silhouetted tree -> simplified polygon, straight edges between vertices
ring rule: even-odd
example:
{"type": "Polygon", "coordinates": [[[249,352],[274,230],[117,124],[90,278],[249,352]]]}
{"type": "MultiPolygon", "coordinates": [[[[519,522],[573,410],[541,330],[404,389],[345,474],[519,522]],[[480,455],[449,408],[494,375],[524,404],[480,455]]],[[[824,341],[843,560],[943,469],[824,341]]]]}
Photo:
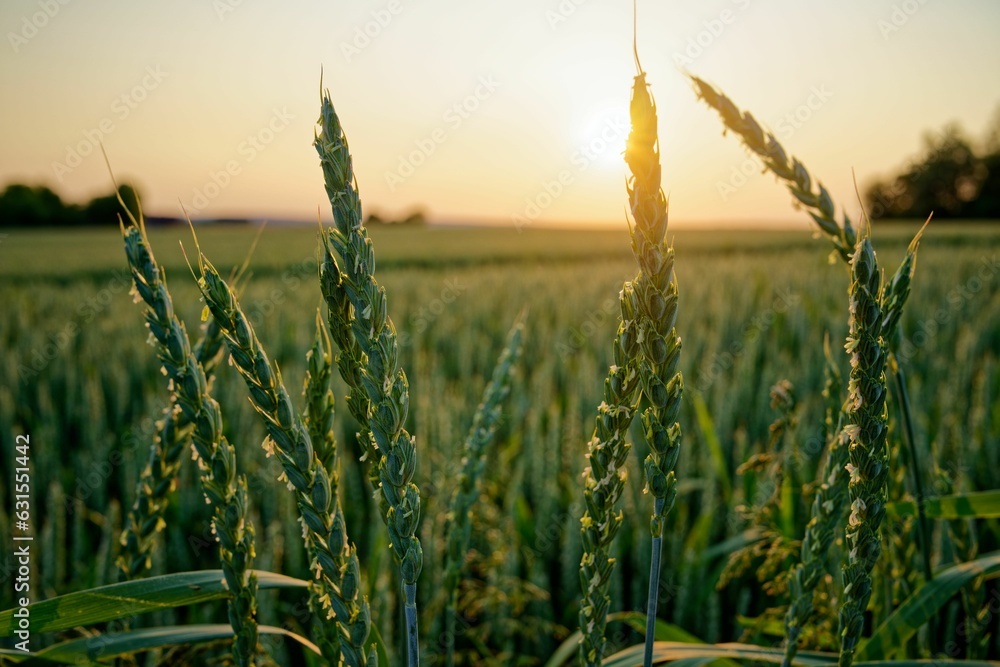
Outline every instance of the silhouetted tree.
{"type": "Polygon", "coordinates": [[[987,174],[980,185],[978,195],[969,205],[969,217],[976,218],[1000,218],[1000,149],[980,159],[987,174]]]}
{"type": "Polygon", "coordinates": [[[364,223],[366,226],[389,225],[387,226],[400,225],[424,225],[427,221],[425,213],[420,209],[415,209],[402,218],[396,219],[383,218],[379,213],[371,213],[365,218],[364,223]]]}
{"type": "Polygon", "coordinates": [[[998,105],[993,114],[991,122],[984,135],[983,145],[985,155],[981,158],[986,175],[980,187],[978,196],[972,204],[972,217],[985,218],[997,218],[1000,213],[1000,105],[998,105]]]}
{"type": "MultiPolygon", "coordinates": [[[[83,206],[63,202],[57,193],[45,186],[31,186],[23,184],[10,184],[0,195],[0,227],[22,227],[100,225],[118,225],[118,214],[123,212],[115,194],[95,198],[83,206]]],[[[131,211],[137,212],[140,199],[139,192],[132,186],[124,183],[118,190],[131,211]]]]}
{"type": "MultiPolygon", "coordinates": [[[[127,219],[125,212],[122,208],[115,193],[92,199],[84,208],[84,214],[87,224],[99,226],[109,224],[117,225],[119,214],[123,219],[127,219]]],[[[136,189],[128,184],[121,184],[118,190],[128,209],[138,219],[140,196],[136,189]]]]}
{"type": "Polygon", "coordinates": [[[423,210],[417,209],[408,214],[401,222],[401,224],[414,225],[425,225],[427,221],[426,215],[423,210]]]}
{"type": "Polygon", "coordinates": [[[984,152],[988,155],[1000,153],[1000,103],[993,113],[992,119],[985,133],[983,142],[984,152]]]}
{"type": "Polygon", "coordinates": [[[22,184],[11,184],[0,195],[0,225],[7,227],[14,226],[44,226],[48,225],[63,226],[77,224],[82,220],[79,208],[64,204],[56,193],[46,186],[30,186],[22,184]]]}
{"type": "Polygon", "coordinates": [[[948,125],[938,136],[925,135],[923,156],[889,182],[876,182],[865,193],[867,207],[872,218],[924,218],[933,211],[935,218],[1000,218],[1000,200],[997,196],[997,189],[1000,184],[1000,153],[994,152],[981,157],[976,154],[970,142],[962,134],[957,125],[948,125]]]}

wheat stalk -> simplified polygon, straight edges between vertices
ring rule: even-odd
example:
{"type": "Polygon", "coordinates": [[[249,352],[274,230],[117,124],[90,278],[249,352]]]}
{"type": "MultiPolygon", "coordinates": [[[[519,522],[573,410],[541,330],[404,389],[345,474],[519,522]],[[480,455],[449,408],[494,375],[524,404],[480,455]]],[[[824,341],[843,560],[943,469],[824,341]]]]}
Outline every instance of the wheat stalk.
{"type": "MultiPolygon", "coordinates": [[[[843,224],[838,224],[834,216],[835,206],[829,194],[821,184],[817,184],[818,191],[814,191],[812,178],[798,159],[789,159],[784,149],[770,131],[766,134],[751,114],[746,111],[741,112],[727,96],[696,76],[690,76],[700,98],[719,113],[725,126],[737,133],[747,148],[762,157],[764,166],[784,181],[797,201],[804,206],[821,231],[833,244],[837,255],[849,265],[856,245],[856,234],[847,215],[843,213],[843,224]]],[[[933,577],[930,552],[931,529],[925,515],[923,483],[921,478],[906,387],[905,374],[894,354],[899,338],[899,321],[909,293],[919,241],[930,220],[930,217],[909,245],[905,257],[882,293],[879,306],[883,314],[880,333],[887,346],[889,367],[893,374],[896,388],[896,399],[903,414],[902,425],[911,460],[910,474],[917,503],[918,538],[922,556],[921,563],[925,580],[930,581],[933,577]]],[[[931,632],[931,643],[933,649],[934,638],[931,632]]]]}
{"type": "MultiPolygon", "coordinates": [[[[665,241],[667,226],[667,203],[661,187],[661,171],[657,141],[656,107],[641,69],[634,79],[630,106],[631,128],[624,157],[632,174],[627,187],[634,227],[630,228],[632,248],[640,269],[634,281],[625,284],[620,296],[622,319],[614,346],[615,363],[605,381],[605,399],[599,407],[595,432],[588,446],[588,467],[585,472],[585,513],[581,522],[584,548],[580,574],[583,592],[580,615],[581,633],[580,659],[585,665],[600,665],[605,644],[604,633],[610,600],[607,591],[615,562],[608,551],[623,517],[614,511],[625,481],[625,464],[630,446],[624,439],[636,411],[640,388],[651,404],[642,414],[643,430],[651,451],[645,462],[646,490],[654,495],[654,508],[650,525],[653,541],[646,625],[654,627],[658,600],[663,521],[676,496],[675,467],[679,453],[680,425],[676,422],[683,386],[678,367],[681,342],[674,328],[677,312],[677,286],[674,274],[674,250],[665,241]]],[[[653,631],[648,630],[645,661],[651,661],[653,631]]]]}
{"type": "MultiPolygon", "coordinates": [[[[363,450],[361,461],[368,461],[368,476],[373,488],[378,490],[380,483],[378,475],[378,452],[372,440],[368,419],[371,404],[361,382],[361,369],[365,361],[365,356],[355,336],[353,326],[354,314],[353,307],[341,279],[341,273],[330,244],[324,241],[321,250],[323,254],[320,265],[321,292],[328,307],[329,331],[338,351],[335,360],[339,373],[348,386],[347,406],[349,411],[359,425],[357,440],[363,450]]],[[[377,493],[383,520],[388,509],[384,495],[377,493]]]]}
{"type": "Polygon", "coordinates": [[[847,499],[847,475],[845,469],[848,462],[848,437],[843,428],[844,411],[838,406],[840,381],[840,373],[831,353],[828,335],[824,340],[824,350],[826,355],[824,396],[827,405],[824,426],[824,441],[828,443],[828,454],[811,508],[811,514],[802,543],[800,561],[790,573],[789,582],[791,601],[785,617],[786,647],[782,667],[790,667],[798,651],[798,640],[802,630],[812,613],[815,590],[825,571],[824,561],[835,537],[835,528],[840,525],[847,499]]]}
{"type": "MultiPolygon", "coordinates": [[[[336,532],[346,534],[346,524],[339,496],[339,465],[335,438],[333,430],[334,414],[334,396],[330,386],[332,366],[332,348],[329,336],[318,310],[316,316],[316,332],[313,344],[306,356],[306,373],[303,389],[305,404],[302,419],[312,441],[316,459],[326,472],[330,483],[332,521],[339,527],[336,532]]],[[[320,624],[320,629],[328,645],[326,652],[334,656],[342,651],[342,640],[339,628],[336,624],[320,624]]],[[[342,548],[333,552],[341,572],[350,567],[350,555],[342,548]]],[[[343,581],[334,581],[342,587],[343,581]]]]}
{"type": "MultiPolygon", "coordinates": [[[[765,132],[749,111],[740,111],[730,98],[697,76],[688,75],[696,87],[698,96],[718,112],[725,126],[737,134],[747,148],[761,157],[765,168],[783,180],[799,204],[803,205],[822,233],[826,235],[845,264],[850,264],[856,244],[857,236],[848,216],[844,212],[842,223],[836,222],[834,202],[825,187],[817,181],[814,189],[814,180],[805,167],[796,157],[789,158],[787,153],[771,132],[765,132]]],[[[930,216],[910,244],[906,255],[885,290],[881,307],[884,311],[883,334],[889,342],[894,339],[903,307],[908,297],[920,239],[930,220],[930,216]]]]}
{"type": "Polygon", "coordinates": [[[348,348],[342,347],[338,366],[354,397],[351,409],[367,427],[366,455],[377,468],[380,503],[394,555],[398,562],[404,591],[408,665],[419,665],[416,593],[417,580],[422,567],[422,549],[416,534],[420,516],[420,492],[412,480],[416,469],[416,442],[404,427],[408,406],[408,385],[404,371],[398,365],[398,347],[395,329],[388,315],[385,291],[374,278],[375,262],[373,247],[362,224],[361,206],[346,136],[327,92],[322,97],[322,108],[314,144],[321,162],[326,190],[333,210],[335,225],[324,238],[323,287],[330,313],[330,326],[336,340],[347,342],[348,348]],[[342,270],[330,248],[336,249],[343,263],[342,270]],[[365,393],[367,407],[357,394],[365,393]]]}
{"type": "MultiPolygon", "coordinates": [[[[201,484],[206,500],[213,508],[212,528],[220,544],[220,555],[226,583],[230,591],[229,619],[234,631],[233,658],[238,665],[253,665],[257,643],[256,598],[257,583],[251,567],[254,551],[254,529],[246,517],[247,489],[245,477],[237,478],[235,449],[222,434],[222,418],[218,403],[210,394],[206,375],[196,355],[192,352],[184,326],[174,313],[162,268],[156,262],[141,224],[130,217],[132,224],[122,227],[126,254],[133,278],[135,298],[146,303],[146,321],[174,395],[172,414],[166,418],[176,425],[182,421],[192,425],[190,437],[200,473],[201,484]]],[[[200,350],[205,354],[211,354],[212,341],[200,350]]]]}
{"type": "Polygon", "coordinates": [[[883,296],[880,304],[883,316],[882,327],[882,334],[889,348],[892,357],[899,341],[899,329],[898,325],[906,302],[910,293],[911,285],[916,267],[916,261],[920,240],[931,219],[929,216],[926,222],[911,241],[904,257],[896,271],[885,286],[883,296]]]}
{"type": "Polygon", "coordinates": [[[370,612],[367,599],[360,592],[360,568],[355,549],[348,541],[342,513],[328,472],[315,453],[310,435],[297,416],[278,372],[268,358],[233,292],[204,255],[199,251],[199,287],[210,312],[222,329],[233,361],[247,385],[252,403],[262,418],[269,436],[266,446],[269,454],[277,457],[284,471],[281,477],[295,493],[305,541],[312,560],[310,566],[317,581],[310,590],[312,610],[324,620],[335,619],[339,626],[340,642],[328,640],[334,629],[325,627],[320,644],[325,660],[338,665],[342,654],[346,663],[353,667],[377,663],[374,647],[366,655],[365,648],[370,629],[370,612]]]}
{"type": "Polygon", "coordinates": [[[318,310],[315,323],[316,333],[313,344],[306,356],[306,374],[303,391],[306,406],[303,417],[303,421],[309,432],[317,458],[326,470],[331,482],[331,494],[336,497],[339,484],[339,470],[337,448],[333,430],[334,416],[334,396],[329,384],[332,372],[332,345],[329,333],[318,310]]]}
{"type": "Polygon", "coordinates": [[[733,131],[740,137],[747,148],[761,157],[765,167],[785,182],[789,190],[799,203],[806,207],[810,215],[821,231],[832,243],[837,253],[845,262],[849,262],[856,244],[856,232],[845,212],[840,223],[836,221],[834,204],[826,188],[817,181],[814,190],[814,180],[798,158],[790,157],[771,132],[765,132],[750,112],[740,110],[726,95],[698,77],[689,74],[699,97],[718,112],[726,128],[733,131]]]}
{"type": "Polygon", "coordinates": [[[451,640],[448,644],[446,664],[450,667],[454,662],[455,629],[457,610],[458,587],[470,540],[472,506],[479,496],[479,482],[485,466],[487,450],[499,427],[502,414],[502,405],[510,391],[514,366],[520,356],[524,326],[519,319],[509,331],[504,348],[494,368],[491,378],[484,391],[482,400],[475,414],[463,448],[462,467],[451,499],[447,523],[445,527],[446,555],[444,574],[444,589],[446,602],[446,630],[451,640]]]}
{"type": "Polygon", "coordinates": [[[605,632],[610,601],[608,591],[615,560],[610,554],[610,549],[623,518],[620,510],[616,512],[616,506],[623,490],[626,477],[626,462],[631,446],[626,439],[638,404],[640,382],[635,360],[639,353],[638,347],[636,313],[638,307],[632,283],[626,282],[620,294],[622,317],[613,345],[614,361],[604,382],[604,399],[598,407],[594,432],[588,444],[587,458],[588,464],[584,471],[584,492],[585,510],[581,520],[583,554],[580,565],[580,577],[583,594],[579,615],[582,637],[579,651],[581,663],[589,666],[601,664],[606,643],[605,632]]]}
{"type": "Polygon", "coordinates": [[[678,291],[674,268],[674,248],[665,241],[667,226],[667,202],[661,187],[661,171],[657,141],[657,117],[655,104],[649,92],[642,69],[634,81],[630,109],[632,125],[624,156],[631,173],[628,189],[631,211],[635,224],[632,230],[632,248],[641,269],[635,287],[639,317],[638,336],[642,357],[639,367],[643,392],[650,404],[642,415],[643,431],[651,452],[645,460],[646,490],[654,495],[654,510],[651,518],[652,550],[647,617],[647,629],[644,665],[650,665],[658,600],[661,549],[665,515],[669,512],[676,496],[676,479],[674,471],[680,450],[681,428],[677,421],[683,389],[683,380],[678,368],[682,342],[676,331],[678,291]]]}
{"type": "MultiPolygon", "coordinates": [[[[158,420],[147,464],[142,471],[136,487],[136,498],[128,515],[120,539],[123,550],[116,561],[125,579],[141,578],[152,566],[151,556],[156,537],[166,525],[163,518],[169,503],[169,495],[175,488],[185,446],[190,443],[191,422],[183,412],[176,410],[176,398],[171,397],[162,419],[158,420]]],[[[210,391],[215,369],[222,356],[223,341],[220,329],[212,319],[203,325],[201,336],[193,349],[194,357],[205,373],[207,385],[210,391]]]]}
{"type": "Polygon", "coordinates": [[[850,667],[863,628],[864,614],[871,595],[871,571],[880,553],[879,526],[884,516],[889,466],[886,443],[887,419],[885,404],[886,384],[884,373],[887,353],[882,335],[881,278],[870,239],[864,236],[859,241],[851,262],[852,278],[850,293],[850,331],[845,348],[852,356],[845,430],[849,438],[847,469],[850,477],[848,487],[851,511],[846,532],[848,560],[843,569],[845,599],[840,612],[841,649],[839,667],[850,667]]]}

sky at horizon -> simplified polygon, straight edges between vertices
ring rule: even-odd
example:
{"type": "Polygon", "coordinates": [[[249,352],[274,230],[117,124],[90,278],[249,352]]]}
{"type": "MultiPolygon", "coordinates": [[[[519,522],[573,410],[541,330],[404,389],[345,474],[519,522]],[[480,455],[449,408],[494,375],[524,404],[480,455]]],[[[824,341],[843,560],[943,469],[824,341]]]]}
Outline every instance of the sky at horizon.
{"type": "MultiPolygon", "coordinates": [[[[104,144],[117,177],[140,187],[148,214],[179,215],[179,201],[196,217],[315,219],[317,208],[329,216],[318,160],[311,145],[319,105],[320,69],[347,131],[365,210],[392,217],[420,207],[434,220],[501,224],[618,223],[625,219],[623,150],[632,77],[632,3],[626,0],[516,0],[486,4],[452,0],[264,3],[251,0],[181,0],[175,3],[77,2],[70,0],[5,1],[0,8],[0,76],[9,97],[0,131],[0,186],[14,181],[48,185],[72,202],[107,193],[111,182],[98,145],[104,144]]],[[[732,135],[724,138],[718,117],[696,99],[684,68],[720,87],[741,107],[749,110],[857,216],[854,173],[860,186],[892,174],[920,152],[922,135],[956,121],[971,140],[979,140],[1000,111],[1000,3],[983,0],[883,0],[828,3],[787,0],[713,0],[697,3],[639,2],[638,49],[658,106],[665,191],[670,194],[671,220],[682,224],[805,223],[791,207],[789,194],[755,164],[732,135]]]]}

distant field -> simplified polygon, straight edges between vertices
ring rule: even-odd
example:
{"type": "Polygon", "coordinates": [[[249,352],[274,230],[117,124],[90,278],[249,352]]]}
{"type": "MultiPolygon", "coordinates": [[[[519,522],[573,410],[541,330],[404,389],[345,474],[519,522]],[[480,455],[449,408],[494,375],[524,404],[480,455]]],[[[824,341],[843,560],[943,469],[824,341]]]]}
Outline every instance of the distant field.
{"type": "MultiPolygon", "coordinates": [[[[463,592],[463,608],[476,619],[474,640],[491,649],[543,660],[575,625],[579,589],[581,474],[618,318],[617,292],[636,273],[626,230],[377,229],[371,231],[412,394],[408,422],[422,449],[417,481],[423,492],[422,627],[435,628],[443,548],[441,533],[464,436],[506,331],[518,313],[527,307],[526,351],[476,512],[470,570],[475,585],[463,592]]],[[[778,641],[772,625],[749,629],[740,622],[782,603],[781,592],[766,591],[753,569],[716,588],[730,553],[753,538],[740,507],[762,501],[756,476],[736,471],[750,456],[767,450],[774,418],[767,390],[781,379],[791,380],[798,402],[786,441],[802,479],[813,480],[821,453],[823,338],[827,334],[844,373],[848,274],[841,263],[829,264],[829,244],[806,231],[685,231],[676,233],[685,398],[681,417],[685,438],[678,470],[682,488],[665,537],[666,587],[661,616],[706,641],[778,641]]],[[[35,566],[46,596],[113,580],[122,508],[129,507],[157,417],[168,395],[138,306],[132,303],[119,232],[112,230],[10,232],[0,243],[0,453],[6,472],[16,432],[32,433],[40,535],[35,566]]],[[[903,327],[902,361],[908,374],[917,432],[936,489],[992,489],[1000,466],[1000,239],[997,227],[932,225],[924,239],[903,327]]],[[[275,227],[266,230],[251,262],[242,303],[297,400],[319,300],[315,266],[317,230],[275,227]]],[[[261,467],[263,430],[233,369],[221,367],[216,387],[229,436],[252,483],[252,513],[260,541],[258,568],[307,575],[292,499],[261,467]]],[[[339,380],[336,389],[348,527],[367,571],[375,623],[395,642],[396,610],[384,537],[356,460],[358,453],[339,380]]],[[[642,606],[649,549],[648,514],[638,462],[645,453],[639,443],[631,459],[612,595],[617,610],[642,606]]],[[[174,570],[216,567],[214,550],[192,547],[191,536],[206,535],[208,518],[191,466],[186,466],[156,568],[174,570]]],[[[193,336],[202,307],[177,243],[194,250],[186,228],[151,229],[152,246],[167,270],[176,307],[193,336]]],[[[199,230],[202,248],[224,274],[245,259],[254,230],[229,227],[199,230]]],[[[894,270],[915,225],[875,231],[881,266],[894,270]]],[[[977,547],[982,554],[1000,546],[996,522],[980,522],[977,547]]],[[[292,601],[262,605],[264,623],[281,622],[292,601]]],[[[942,529],[935,544],[940,563],[954,555],[951,533],[942,529]]],[[[913,525],[893,533],[886,549],[906,550],[913,525]]],[[[9,535],[8,503],[0,504],[0,534],[9,535]]],[[[800,520],[809,510],[798,495],[789,500],[800,520]]],[[[815,635],[810,646],[831,648],[832,635],[815,635]]],[[[0,609],[11,606],[11,587],[0,588],[0,609]]],[[[896,480],[893,497],[908,497],[905,480],[896,480]]],[[[0,476],[0,496],[9,494],[7,472],[0,476]]],[[[899,456],[899,433],[893,424],[894,456],[899,456]]]]}
{"type": "MultiPolygon", "coordinates": [[[[632,257],[626,228],[619,230],[570,230],[502,227],[470,228],[434,227],[374,227],[369,232],[378,248],[379,267],[462,265],[511,261],[519,262],[624,259],[632,257]]],[[[96,274],[123,266],[118,229],[89,229],[77,230],[10,230],[0,243],[0,277],[58,278],[80,274],[96,274]]],[[[804,222],[803,231],[749,230],[682,230],[675,233],[675,245],[681,255],[764,253],[778,253],[797,248],[820,250],[804,222]]],[[[316,259],[317,227],[277,226],[266,228],[252,264],[255,271],[267,272],[316,259]]],[[[197,228],[201,245],[220,267],[243,262],[256,234],[256,227],[228,225],[197,228]]],[[[1000,234],[1000,225],[939,224],[932,225],[925,238],[938,246],[987,245],[1000,234]]],[[[180,242],[190,251],[195,245],[187,227],[150,228],[150,236],[161,262],[170,269],[185,267],[180,242]]],[[[916,224],[895,224],[876,231],[883,247],[892,252],[901,250],[920,226],[916,224]]]]}

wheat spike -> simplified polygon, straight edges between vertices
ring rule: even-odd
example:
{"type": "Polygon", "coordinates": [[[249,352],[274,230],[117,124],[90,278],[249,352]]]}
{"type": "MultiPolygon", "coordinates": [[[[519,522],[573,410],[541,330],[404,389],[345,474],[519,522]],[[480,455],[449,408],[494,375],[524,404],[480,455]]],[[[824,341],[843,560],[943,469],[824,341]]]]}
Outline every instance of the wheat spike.
{"type": "Polygon", "coordinates": [[[380,492],[380,504],[394,555],[398,563],[404,590],[408,664],[415,667],[419,662],[416,593],[423,557],[417,532],[421,507],[419,490],[413,480],[416,469],[416,441],[404,427],[409,402],[409,390],[405,372],[398,366],[398,346],[395,328],[387,313],[386,293],[374,277],[375,259],[372,244],[362,223],[361,205],[346,136],[327,91],[322,97],[321,113],[314,145],[320,158],[325,186],[333,211],[335,225],[324,238],[321,284],[329,307],[330,328],[341,350],[337,366],[351,389],[350,408],[366,431],[361,434],[373,481],[377,472],[377,488],[380,492]],[[336,251],[344,265],[338,264],[332,250],[336,251]]]}
{"type": "Polygon", "coordinates": [[[885,371],[887,354],[882,335],[881,277],[869,237],[864,237],[859,240],[851,264],[853,277],[850,293],[850,331],[845,347],[850,355],[851,366],[845,430],[849,438],[847,471],[849,475],[848,488],[851,512],[846,531],[848,561],[843,568],[844,600],[840,614],[841,649],[839,667],[850,667],[863,628],[864,614],[872,592],[870,573],[880,553],[879,527],[885,514],[889,465],[886,441],[887,428],[885,371]]]}
{"type": "Polygon", "coordinates": [[[297,415],[279,373],[266,354],[232,290],[203,254],[199,254],[199,287],[211,314],[222,328],[233,361],[247,385],[252,403],[262,418],[269,436],[268,453],[277,457],[283,468],[282,479],[295,494],[307,547],[316,581],[311,590],[311,604],[325,630],[320,645],[326,660],[338,665],[342,653],[345,663],[353,667],[377,663],[373,647],[366,655],[365,649],[370,629],[370,612],[367,598],[360,593],[360,568],[354,546],[349,544],[345,525],[328,471],[316,455],[309,433],[297,415]],[[326,622],[332,619],[339,625],[339,630],[326,622]],[[335,632],[340,632],[338,641],[330,638],[335,632]]]}
{"type": "MultiPolygon", "coordinates": [[[[222,418],[218,403],[210,394],[206,375],[196,355],[192,352],[184,326],[174,313],[162,268],[156,263],[142,225],[134,222],[123,229],[126,255],[131,269],[136,297],[146,303],[146,321],[174,394],[174,412],[166,418],[176,424],[182,421],[192,424],[190,438],[199,469],[202,489],[213,510],[212,528],[219,542],[222,567],[230,593],[229,618],[234,631],[233,658],[239,666],[253,665],[257,643],[256,600],[257,580],[251,569],[254,553],[254,528],[246,516],[248,501],[245,477],[237,478],[235,449],[222,434],[222,418]]],[[[201,348],[202,354],[212,355],[210,341],[201,348]]]]}

